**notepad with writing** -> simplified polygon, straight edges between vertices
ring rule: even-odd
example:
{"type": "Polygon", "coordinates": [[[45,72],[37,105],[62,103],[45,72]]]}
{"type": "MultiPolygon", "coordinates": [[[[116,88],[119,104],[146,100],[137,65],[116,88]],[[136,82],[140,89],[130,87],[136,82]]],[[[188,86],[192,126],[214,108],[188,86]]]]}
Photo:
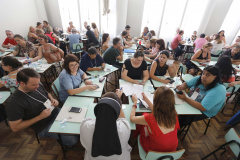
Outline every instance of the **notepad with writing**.
{"type": "Polygon", "coordinates": [[[84,107],[82,109],[80,113],[69,112],[69,109],[72,107],[68,106],[64,106],[61,110],[56,119],[56,120],[60,121],[61,120],[66,119],[66,121],[71,122],[76,122],[80,123],[84,120],[88,109],[84,107]]]}

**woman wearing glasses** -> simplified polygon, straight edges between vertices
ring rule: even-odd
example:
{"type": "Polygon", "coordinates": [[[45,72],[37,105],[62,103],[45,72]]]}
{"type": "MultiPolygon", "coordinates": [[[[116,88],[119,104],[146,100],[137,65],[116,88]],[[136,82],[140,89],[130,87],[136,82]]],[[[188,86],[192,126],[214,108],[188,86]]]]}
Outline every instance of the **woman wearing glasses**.
{"type": "Polygon", "coordinates": [[[95,90],[96,88],[96,86],[91,84],[93,82],[87,79],[88,78],[86,74],[79,68],[79,61],[77,57],[74,55],[70,54],[65,57],[63,67],[64,68],[60,74],[59,77],[60,88],[59,93],[59,97],[61,102],[64,103],[69,95],[74,95],[82,92],[86,90],[95,90]],[[87,85],[83,87],[79,87],[83,80],[85,84],[87,85]]]}

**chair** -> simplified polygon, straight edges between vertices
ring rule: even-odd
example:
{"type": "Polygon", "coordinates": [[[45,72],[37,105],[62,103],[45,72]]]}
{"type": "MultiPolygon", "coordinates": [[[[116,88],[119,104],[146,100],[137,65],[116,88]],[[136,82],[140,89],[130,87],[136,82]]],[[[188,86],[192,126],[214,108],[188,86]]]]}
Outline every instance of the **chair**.
{"type": "Polygon", "coordinates": [[[76,43],[78,44],[73,44],[73,50],[76,50],[73,52],[72,50],[72,53],[76,55],[79,59],[81,58],[81,54],[80,54],[83,50],[82,51],[83,47],[83,43],[76,43]],[[79,54],[79,58],[78,56],[79,54]]]}
{"type": "Polygon", "coordinates": [[[179,159],[183,154],[185,151],[185,149],[180,150],[173,152],[158,152],[150,151],[147,153],[145,152],[140,143],[140,136],[138,136],[138,146],[140,158],[143,160],[171,160],[179,159]]]}
{"type": "Polygon", "coordinates": [[[195,76],[189,75],[191,74],[186,74],[187,69],[186,66],[181,63],[180,64],[179,69],[177,73],[178,77],[179,75],[183,81],[187,81],[193,78],[195,76]],[[181,71],[181,75],[180,73],[181,71]]]}
{"type": "MultiPolygon", "coordinates": [[[[228,87],[229,83],[223,83],[223,84],[226,88],[227,93],[226,96],[227,100],[226,98],[226,104],[228,102],[229,98],[232,98],[230,97],[234,94],[236,87],[237,86],[228,87]]],[[[224,107],[221,112],[222,114],[223,112],[225,108],[226,107],[224,107]]]]}
{"type": "Polygon", "coordinates": [[[214,54],[218,57],[211,57],[211,61],[217,61],[220,56],[222,52],[222,50],[219,50],[214,54]]]}
{"type": "Polygon", "coordinates": [[[59,99],[59,93],[60,87],[59,78],[60,77],[56,78],[54,82],[52,83],[51,88],[57,98],[59,99]]]}
{"type": "Polygon", "coordinates": [[[222,155],[226,150],[225,147],[228,146],[229,146],[232,151],[237,158],[237,160],[240,160],[240,138],[234,129],[233,128],[228,131],[228,132],[225,136],[226,143],[222,145],[217,149],[212,152],[206,156],[201,159],[203,160],[207,158],[212,155],[217,159],[216,155],[214,154],[217,152],[221,149],[224,149],[224,152],[220,154],[222,155]]]}

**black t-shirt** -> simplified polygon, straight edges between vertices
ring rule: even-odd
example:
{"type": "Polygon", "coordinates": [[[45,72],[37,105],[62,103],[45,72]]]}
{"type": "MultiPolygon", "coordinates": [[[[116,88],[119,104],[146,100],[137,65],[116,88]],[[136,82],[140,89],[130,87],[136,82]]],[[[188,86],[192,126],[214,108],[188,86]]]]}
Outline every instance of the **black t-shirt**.
{"type": "Polygon", "coordinates": [[[160,64],[159,59],[154,60],[157,62],[157,66],[154,74],[156,76],[162,76],[166,75],[168,69],[168,65],[165,63],[161,68],[160,64]]]}
{"type": "MultiPolygon", "coordinates": [[[[42,104],[47,100],[48,94],[41,83],[40,82],[38,90],[37,91],[31,92],[26,93],[26,94],[21,91],[17,89],[9,98],[6,103],[6,108],[7,116],[9,121],[14,121],[22,119],[23,121],[31,119],[39,115],[46,107],[42,104]],[[29,97],[30,96],[42,102],[44,102],[42,103],[41,103],[29,97]],[[45,97],[41,96],[44,95],[45,97]]],[[[41,131],[51,123],[54,119],[54,117],[57,113],[57,107],[56,109],[55,107],[50,116],[46,118],[41,120],[30,126],[31,128],[37,132],[41,131]]]]}
{"type": "Polygon", "coordinates": [[[138,68],[134,68],[131,63],[131,59],[126,59],[124,63],[126,68],[126,70],[128,70],[127,76],[133,79],[142,79],[143,77],[143,71],[147,70],[147,64],[145,60],[144,59],[142,63],[138,68]]]}
{"type": "Polygon", "coordinates": [[[86,34],[88,38],[89,42],[92,42],[97,45],[99,44],[99,42],[96,37],[93,31],[89,30],[86,32],[86,34]]]}
{"type": "Polygon", "coordinates": [[[235,60],[236,60],[240,59],[240,52],[237,53],[233,56],[232,57],[231,50],[233,49],[228,49],[230,50],[225,51],[222,56],[226,55],[235,60]]]}

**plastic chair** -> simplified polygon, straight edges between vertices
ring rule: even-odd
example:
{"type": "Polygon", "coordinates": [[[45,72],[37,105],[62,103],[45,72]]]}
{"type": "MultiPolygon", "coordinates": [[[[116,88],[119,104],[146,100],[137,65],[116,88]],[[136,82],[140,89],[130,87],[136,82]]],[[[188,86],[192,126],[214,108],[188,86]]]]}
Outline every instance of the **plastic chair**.
{"type": "Polygon", "coordinates": [[[214,55],[218,56],[216,57],[211,57],[211,61],[218,61],[218,59],[220,56],[222,52],[222,50],[218,50],[214,55]]]}
{"type": "MultiPolygon", "coordinates": [[[[226,88],[227,93],[226,97],[227,99],[226,100],[226,104],[228,101],[234,93],[236,89],[236,86],[228,87],[229,85],[229,83],[223,83],[223,84],[226,88]],[[229,96],[228,94],[229,92],[229,96]]],[[[222,114],[225,108],[224,106],[221,112],[222,114]]]]}
{"type": "Polygon", "coordinates": [[[51,88],[57,98],[59,99],[59,93],[60,87],[59,78],[60,77],[56,78],[54,82],[52,83],[51,88]]]}
{"type": "Polygon", "coordinates": [[[206,156],[201,159],[203,160],[207,158],[212,155],[214,155],[215,158],[218,159],[215,154],[217,152],[221,149],[224,149],[224,152],[220,154],[222,155],[226,150],[225,149],[226,146],[229,146],[232,151],[237,158],[237,160],[239,160],[240,158],[240,138],[234,129],[233,128],[229,130],[225,136],[226,143],[222,145],[217,149],[212,152],[206,156]]]}
{"type": "Polygon", "coordinates": [[[78,44],[73,44],[73,50],[75,51],[70,51],[74,54],[80,59],[81,57],[80,53],[84,50],[82,50],[83,48],[83,43],[76,43],[78,44]],[[79,57],[77,56],[79,53],[79,57]]]}
{"type": "Polygon", "coordinates": [[[179,71],[178,69],[177,75],[180,76],[183,81],[187,81],[193,78],[195,76],[189,75],[191,74],[186,74],[187,68],[186,66],[181,63],[180,62],[179,71]]]}
{"type": "Polygon", "coordinates": [[[145,152],[140,143],[140,136],[138,136],[138,146],[140,158],[143,160],[171,160],[179,159],[183,154],[185,151],[185,149],[180,150],[173,152],[158,152],[150,151],[147,153],[145,152]]]}

